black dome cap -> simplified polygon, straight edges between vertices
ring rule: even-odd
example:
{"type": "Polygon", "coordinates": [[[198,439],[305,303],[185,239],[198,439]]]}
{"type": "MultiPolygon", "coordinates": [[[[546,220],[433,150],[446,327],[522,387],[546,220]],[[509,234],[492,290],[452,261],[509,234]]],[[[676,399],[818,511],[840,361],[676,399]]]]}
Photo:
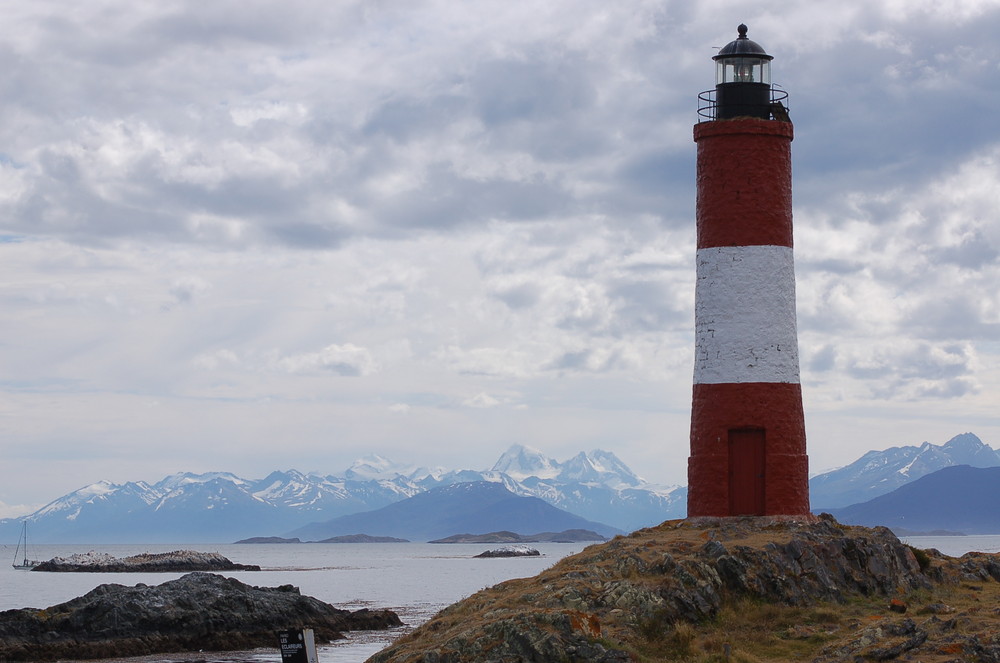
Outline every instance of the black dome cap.
{"type": "Polygon", "coordinates": [[[768,55],[760,45],[746,37],[748,28],[745,24],[739,24],[738,29],[739,37],[722,48],[717,55],[713,57],[713,61],[726,57],[737,57],[744,56],[757,57],[769,60],[773,60],[773,56],[768,55]]]}

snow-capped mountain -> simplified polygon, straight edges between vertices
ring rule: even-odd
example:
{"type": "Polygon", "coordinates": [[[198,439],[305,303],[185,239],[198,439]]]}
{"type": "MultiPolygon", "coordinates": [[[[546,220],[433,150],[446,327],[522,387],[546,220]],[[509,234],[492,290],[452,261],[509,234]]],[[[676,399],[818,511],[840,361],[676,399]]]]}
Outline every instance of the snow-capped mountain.
{"type": "Polygon", "coordinates": [[[840,523],[870,526],[881,525],[889,527],[898,535],[942,530],[967,534],[991,534],[1000,531],[1000,511],[995,507],[1000,501],[1000,467],[983,468],[966,465],[956,465],[943,468],[912,481],[891,492],[868,501],[830,511],[840,523]]]}
{"type": "Polygon", "coordinates": [[[686,510],[686,487],[660,486],[647,483],[611,452],[600,450],[580,453],[564,462],[557,461],[530,447],[516,444],[505,451],[489,471],[464,470],[422,477],[416,483],[426,489],[463,482],[487,481],[501,483],[517,496],[537,497],[553,505],[590,520],[601,522],[626,531],[657,524],[665,520],[684,517],[686,510]]]}
{"type": "Polygon", "coordinates": [[[530,478],[544,480],[554,480],[560,483],[589,483],[598,484],[617,489],[641,487],[647,483],[638,476],[611,452],[596,450],[589,452],[582,452],[562,463],[547,457],[537,450],[516,443],[508,449],[493,466],[491,471],[504,474],[518,481],[524,481],[530,478]]]}
{"type": "Polygon", "coordinates": [[[628,531],[685,515],[686,490],[647,485],[612,453],[598,450],[579,454],[563,464],[518,444],[504,453],[490,471],[428,469],[402,465],[374,454],[357,461],[340,476],[323,476],[291,470],[273,472],[262,479],[246,479],[227,472],[173,474],[153,484],[135,481],[117,485],[103,480],[65,495],[25,518],[0,520],[0,541],[16,541],[22,520],[28,520],[34,542],[100,543],[109,542],[223,542],[256,536],[281,535],[311,523],[377,509],[440,486],[483,481],[498,483],[518,496],[539,498],[576,515],[628,531]]]}
{"type": "MultiPolygon", "coordinates": [[[[57,499],[27,517],[0,520],[0,541],[16,543],[23,520],[28,520],[32,541],[69,543],[156,542],[180,543],[223,542],[257,536],[281,536],[307,525],[378,509],[441,486],[484,481],[499,484],[519,497],[535,497],[585,519],[628,531],[685,516],[687,488],[649,485],[611,452],[596,450],[559,462],[527,447],[515,444],[502,455],[489,471],[428,469],[398,464],[376,454],[360,459],[338,477],[278,470],[261,479],[246,479],[227,472],[172,474],[155,483],[99,481],[57,499]]],[[[812,505],[819,510],[864,502],[945,467],[964,464],[979,467],[1000,466],[1000,454],[969,432],[940,445],[927,443],[869,452],[849,466],[815,476],[810,483],[812,505]]]]}
{"type": "Polygon", "coordinates": [[[810,499],[814,511],[857,504],[891,492],[912,481],[946,467],[964,465],[982,468],[1000,466],[1000,453],[983,443],[981,439],[971,433],[964,433],[953,438],[942,445],[935,445],[928,442],[915,446],[892,447],[883,451],[870,451],[850,465],[815,476],[810,481],[810,499]]]}
{"type": "Polygon", "coordinates": [[[492,472],[502,473],[518,481],[531,477],[536,477],[542,479],[552,479],[559,475],[559,464],[536,450],[519,444],[510,447],[498,460],[491,469],[492,472]]]}
{"type": "Polygon", "coordinates": [[[617,489],[636,488],[646,483],[637,476],[621,461],[613,453],[600,450],[596,450],[589,453],[582,452],[559,466],[558,480],[566,482],[594,483],[617,489]]]}

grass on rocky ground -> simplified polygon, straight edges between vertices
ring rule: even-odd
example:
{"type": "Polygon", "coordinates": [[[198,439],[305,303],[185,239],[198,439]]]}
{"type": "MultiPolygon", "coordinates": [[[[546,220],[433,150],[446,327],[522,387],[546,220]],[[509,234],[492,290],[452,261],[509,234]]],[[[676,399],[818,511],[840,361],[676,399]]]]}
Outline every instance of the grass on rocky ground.
{"type": "MultiPolygon", "coordinates": [[[[842,604],[830,603],[804,607],[778,605],[750,599],[739,599],[724,606],[715,618],[702,624],[658,624],[654,618],[639,626],[640,639],[621,647],[633,651],[642,663],[726,663],[797,662],[814,660],[825,649],[851,641],[864,629],[877,624],[909,618],[918,624],[932,618],[930,605],[946,605],[951,610],[940,619],[956,618],[955,634],[966,635],[994,633],[998,627],[997,607],[1000,603],[1000,583],[988,582],[939,587],[899,596],[907,606],[906,614],[891,613],[886,598],[880,596],[851,600],[842,604]]],[[[955,652],[921,654],[920,660],[924,663],[955,661],[955,652]]]]}
{"type": "Polygon", "coordinates": [[[714,620],[696,625],[683,622],[674,625],[647,623],[640,625],[640,631],[645,640],[636,643],[635,651],[643,661],[690,661],[700,663],[719,661],[746,662],[787,660],[800,662],[833,640],[854,612],[865,613],[865,609],[859,606],[836,606],[792,607],[743,599],[724,607],[714,620]]]}
{"type": "MultiPolygon", "coordinates": [[[[673,623],[671,613],[644,615],[637,623],[627,607],[615,609],[604,594],[619,581],[655,595],[664,572],[658,567],[668,555],[679,563],[694,556],[714,534],[708,530],[676,528],[667,523],[586,550],[562,561],[533,578],[504,581],[446,609],[422,627],[399,642],[416,650],[473,637],[485,652],[499,634],[484,637],[474,624],[526,619],[543,632],[550,629],[545,620],[546,615],[567,614],[581,623],[572,629],[609,648],[629,652],[638,663],[724,663],[794,662],[843,659],[866,653],[859,638],[875,629],[912,621],[928,635],[928,643],[912,653],[923,663],[951,663],[963,659],[962,641],[974,636],[990,643],[1000,628],[1000,584],[989,579],[982,582],[935,583],[933,589],[905,592],[901,587],[897,598],[907,605],[905,614],[889,611],[890,596],[850,597],[846,602],[790,606],[725,595],[720,612],[699,623],[673,623]],[[950,622],[945,633],[941,622],[950,622]],[[840,654],[826,658],[823,652],[840,654]]],[[[759,549],[772,542],[785,543],[793,535],[787,528],[726,532],[726,546],[744,545],[759,549]]],[[[953,581],[957,574],[953,562],[913,549],[918,564],[933,577],[940,566],[953,581]]],[[[877,647],[893,646],[904,636],[880,635],[874,638],[877,647]]]]}

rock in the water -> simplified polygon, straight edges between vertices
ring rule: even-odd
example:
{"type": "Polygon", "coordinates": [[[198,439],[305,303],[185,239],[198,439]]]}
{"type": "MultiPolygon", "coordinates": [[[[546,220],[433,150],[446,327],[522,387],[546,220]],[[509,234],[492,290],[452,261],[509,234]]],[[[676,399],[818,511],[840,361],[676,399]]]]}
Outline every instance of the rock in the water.
{"type": "Polygon", "coordinates": [[[505,546],[489,550],[474,556],[477,558],[502,558],[517,557],[540,556],[540,552],[536,549],[525,546],[505,546]]]}
{"type": "MultiPolygon", "coordinates": [[[[975,653],[979,660],[1000,662],[1000,609],[985,613],[986,603],[1000,596],[1000,588],[985,586],[1000,580],[1000,555],[968,555],[958,560],[931,555],[922,561],[886,528],[843,527],[831,518],[747,518],[672,521],[597,545],[562,560],[534,578],[512,580],[480,592],[444,610],[411,633],[369,659],[369,663],[474,663],[482,661],[566,661],[570,663],[601,663],[665,659],[698,660],[697,652],[684,650],[703,629],[722,628],[721,616],[744,613],[751,605],[795,615],[814,610],[824,620],[864,601],[882,614],[842,620],[830,628],[823,622],[800,624],[796,618],[768,637],[801,640],[813,648],[811,656],[792,659],[829,661],[880,660],[938,652],[937,647],[975,653]],[[978,588],[966,602],[975,621],[965,634],[955,627],[957,617],[946,622],[934,615],[921,623],[888,611],[888,600],[903,596],[919,612],[916,596],[930,604],[936,587],[967,586],[978,588]]],[[[700,640],[706,660],[767,660],[767,656],[735,651],[744,643],[727,639],[741,636],[716,631],[700,640]]],[[[766,620],[754,622],[754,632],[767,630],[766,620]]]]}
{"type": "Polygon", "coordinates": [[[160,652],[210,650],[233,650],[275,645],[275,631],[290,628],[313,628],[318,642],[342,638],[342,631],[380,629],[401,625],[398,615],[388,610],[342,610],[311,597],[304,596],[292,585],[269,588],[249,586],[235,579],[198,571],[157,586],[104,584],[81,597],[44,609],[29,608],[0,612],[0,660],[73,660],[143,655],[160,652]]]}
{"type": "Polygon", "coordinates": [[[89,552],[68,557],[57,557],[33,567],[32,571],[51,572],[179,572],[202,571],[260,571],[259,565],[248,565],[235,563],[219,553],[206,553],[186,550],[163,553],[146,553],[123,558],[117,558],[106,553],[89,552]]]}

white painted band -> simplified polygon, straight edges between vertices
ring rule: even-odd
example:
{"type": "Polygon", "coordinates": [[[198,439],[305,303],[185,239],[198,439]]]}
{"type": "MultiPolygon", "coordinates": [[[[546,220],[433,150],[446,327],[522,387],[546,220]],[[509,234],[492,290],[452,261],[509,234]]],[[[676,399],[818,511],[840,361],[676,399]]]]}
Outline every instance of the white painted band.
{"type": "Polygon", "coordinates": [[[707,247],[697,251],[697,274],[695,319],[696,333],[695,384],[712,384],[758,382],[773,383],[799,383],[793,253],[791,247],[775,246],[707,247]]]}

